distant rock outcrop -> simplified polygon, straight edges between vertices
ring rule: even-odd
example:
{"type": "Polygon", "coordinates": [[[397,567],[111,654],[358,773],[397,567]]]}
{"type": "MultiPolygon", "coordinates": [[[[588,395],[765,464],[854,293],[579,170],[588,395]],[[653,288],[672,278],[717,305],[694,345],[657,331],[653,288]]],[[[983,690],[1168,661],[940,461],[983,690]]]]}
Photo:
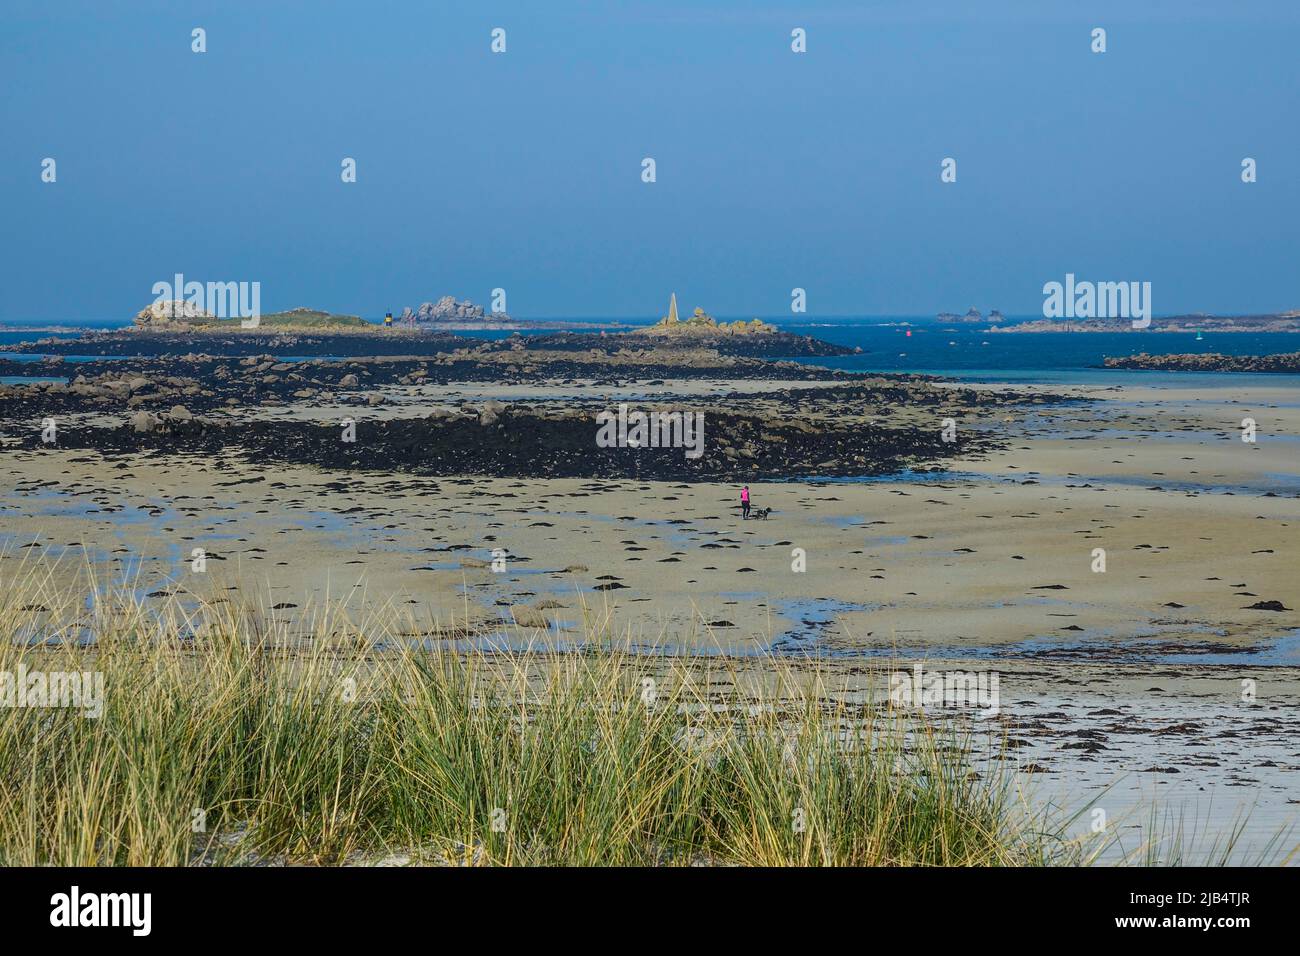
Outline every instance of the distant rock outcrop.
{"type": "Polygon", "coordinates": [[[1300,310],[1265,314],[1235,315],[1186,314],[1151,318],[1149,328],[1134,328],[1129,320],[1110,318],[1062,319],[1047,318],[1018,322],[988,330],[1002,333],[1071,332],[1139,332],[1182,333],[1300,332],[1300,310]]]}
{"type": "Polygon", "coordinates": [[[1248,355],[1227,355],[1216,353],[1151,355],[1144,352],[1136,355],[1119,357],[1105,357],[1104,367],[1113,368],[1178,371],[1284,372],[1300,372],[1300,352],[1256,356],[1248,355]]]}
{"type": "Polygon", "coordinates": [[[756,318],[749,320],[737,320],[729,323],[720,322],[697,307],[691,316],[683,320],[677,317],[675,294],[671,299],[669,315],[653,325],[637,331],[641,334],[665,336],[694,335],[710,336],[736,334],[766,334],[778,332],[777,328],[756,318]]]}
{"type": "Polygon", "coordinates": [[[414,312],[407,306],[401,314],[400,321],[413,322],[418,325],[441,323],[494,323],[511,322],[510,317],[505,313],[488,313],[481,307],[467,300],[459,301],[452,296],[448,295],[440,298],[436,303],[424,302],[414,312]]]}
{"type": "Polygon", "coordinates": [[[154,302],[138,313],[134,320],[134,327],[139,330],[156,331],[179,331],[188,330],[221,331],[233,329],[248,330],[270,327],[281,329],[312,329],[339,326],[365,327],[368,323],[356,316],[335,314],[305,307],[299,307],[283,312],[271,313],[258,316],[256,322],[244,327],[242,317],[222,318],[212,315],[193,303],[179,300],[154,302]]]}
{"type": "MultiPolygon", "coordinates": [[[[959,315],[949,312],[942,312],[937,315],[938,321],[948,323],[965,323],[970,324],[981,323],[985,320],[983,314],[976,307],[972,307],[963,315],[959,315]]],[[[996,316],[999,320],[1001,317],[1001,313],[994,309],[989,318],[996,316]]]]}
{"type": "Polygon", "coordinates": [[[144,328],[168,328],[212,324],[217,318],[196,305],[182,300],[156,301],[138,313],[134,320],[134,326],[144,328]]]}

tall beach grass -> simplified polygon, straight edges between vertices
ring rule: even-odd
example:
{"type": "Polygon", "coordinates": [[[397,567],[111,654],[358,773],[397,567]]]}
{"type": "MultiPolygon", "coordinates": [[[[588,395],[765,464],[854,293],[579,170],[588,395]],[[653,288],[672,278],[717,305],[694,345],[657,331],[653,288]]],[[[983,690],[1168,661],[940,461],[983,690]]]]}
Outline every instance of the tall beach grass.
{"type": "Polygon", "coordinates": [[[105,679],[102,715],[89,717],[80,707],[0,707],[0,863],[12,865],[150,865],[377,862],[586,865],[1028,865],[1087,862],[1090,851],[1060,836],[1063,830],[1019,804],[1001,761],[979,757],[967,730],[829,691],[823,665],[815,661],[649,655],[622,648],[608,634],[588,633],[586,650],[560,652],[539,632],[513,628],[521,649],[492,653],[415,639],[396,611],[359,623],[331,605],[290,624],[264,608],[231,602],[184,604],[174,596],[141,601],[129,590],[62,588],[31,574],[0,589],[0,673],[98,672],[105,679]]]}

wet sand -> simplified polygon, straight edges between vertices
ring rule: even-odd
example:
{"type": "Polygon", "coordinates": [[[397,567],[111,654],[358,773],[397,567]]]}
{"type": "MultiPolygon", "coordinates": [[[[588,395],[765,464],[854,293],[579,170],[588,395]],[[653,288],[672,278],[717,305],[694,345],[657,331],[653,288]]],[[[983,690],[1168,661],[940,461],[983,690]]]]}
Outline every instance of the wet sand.
{"type": "Polygon", "coordinates": [[[605,607],[633,640],[760,651],[781,640],[838,650],[913,645],[954,657],[967,647],[1028,641],[1151,638],[1248,644],[1300,626],[1297,612],[1247,609],[1262,600],[1293,608],[1298,505],[1294,474],[1300,413],[1265,388],[1206,399],[1163,392],[1109,391],[1094,405],[1050,408],[1000,424],[1011,446],[979,461],[953,460],[948,473],[895,480],[755,483],[753,507],[774,509],[768,520],[740,521],[737,485],[626,480],[439,478],[248,464],[173,455],[103,457],[92,451],[14,450],[0,460],[7,553],[0,564],[81,549],[150,590],[173,582],[202,594],[207,578],[189,572],[190,551],[201,546],[215,557],[219,577],[240,575],[309,601],[364,590],[369,601],[410,600],[434,618],[462,612],[467,591],[488,617],[504,605],[563,602],[571,619],[578,593],[605,607]],[[1233,425],[1251,411],[1261,425],[1257,444],[1243,443],[1233,425]],[[491,571],[494,548],[506,551],[504,573],[491,571]],[[1105,573],[1094,572],[1096,548],[1105,549],[1105,573]]]}

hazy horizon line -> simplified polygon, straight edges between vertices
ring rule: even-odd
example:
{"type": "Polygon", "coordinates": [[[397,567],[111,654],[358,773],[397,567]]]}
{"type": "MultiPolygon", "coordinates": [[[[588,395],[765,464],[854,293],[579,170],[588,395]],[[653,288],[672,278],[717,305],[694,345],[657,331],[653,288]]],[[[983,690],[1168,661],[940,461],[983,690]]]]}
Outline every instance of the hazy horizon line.
{"type": "MultiPolygon", "coordinates": [[[[938,321],[940,312],[900,313],[831,313],[799,315],[784,314],[772,315],[745,313],[709,315],[717,321],[745,321],[755,318],[770,322],[804,323],[812,321],[839,321],[863,319],[897,319],[938,321]]],[[[551,321],[564,322],[653,322],[661,320],[665,316],[652,314],[630,315],[601,314],[529,315],[511,313],[503,322],[514,321],[541,322],[551,321]]],[[[17,325],[51,325],[74,326],[81,324],[132,324],[135,316],[123,318],[44,318],[0,319],[0,326],[17,325]]],[[[1170,318],[1187,316],[1226,317],[1277,315],[1296,310],[1281,309],[1273,311],[1257,312],[1236,311],[1222,312],[1178,311],[1155,313],[1153,318],[1170,318]]],[[[382,323],[385,316],[314,309],[336,315],[353,315],[369,322],[382,323]]],[[[1003,318],[1030,321],[1045,318],[1041,313],[1017,313],[1001,312],[1003,318]]],[[[471,320],[453,320],[436,320],[424,325],[473,325],[471,320]]],[[[266,311],[263,315],[272,315],[307,307],[296,306],[285,309],[266,311]]],[[[1059,322],[1088,321],[1083,319],[1055,319],[1059,322]]],[[[949,313],[961,317],[965,313],[949,313]]],[[[395,322],[400,316],[394,315],[395,322]]]]}

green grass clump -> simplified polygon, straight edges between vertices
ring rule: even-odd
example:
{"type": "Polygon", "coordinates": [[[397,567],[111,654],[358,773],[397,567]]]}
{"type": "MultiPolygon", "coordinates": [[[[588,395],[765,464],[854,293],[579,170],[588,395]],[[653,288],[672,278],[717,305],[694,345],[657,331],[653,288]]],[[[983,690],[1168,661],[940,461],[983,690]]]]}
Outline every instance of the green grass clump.
{"type": "Polygon", "coordinates": [[[276,623],[255,610],[224,604],[189,606],[98,593],[89,612],[81,595],[43,599],[39,645],[33,645],[31,595],[11,586],[0,597],[0,671],[90,671],[104,674],[104,714],[91,719],[75,708],[0,707],[0,865],[170,865],[266,862],[325,864],[373,861],[389,853],[411,862],[572,865],[1019,865],[1066,861],[1070,845],[1019,808],[995,761],[976,761],[968,739],[954,730],[827,694],[820,664],[782,660],[744,661],[635,654],[608,648],[579,652],[486,653],[427,648],[376,625],[356,628],[328,612],[308,627],[276,623]]]}
{"type": "Polygon", "coordinates": [[[286,327],[315,329],[344,326],[360,328],[373,325],[362,318],[352,315],[328,313],[324,311],[305,308],[299,308],[288,311],[261,315],[259,327],[269,326],[277,328],[286,327]]]}

